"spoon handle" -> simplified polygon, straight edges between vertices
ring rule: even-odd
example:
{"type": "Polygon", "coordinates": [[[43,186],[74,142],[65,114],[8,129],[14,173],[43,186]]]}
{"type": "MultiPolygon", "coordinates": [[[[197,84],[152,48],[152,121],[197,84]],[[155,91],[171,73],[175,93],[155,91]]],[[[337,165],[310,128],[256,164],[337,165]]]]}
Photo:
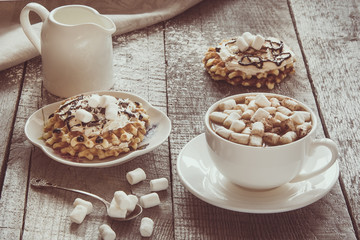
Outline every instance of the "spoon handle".
{"type": "Polygon", "coordinates": [[[104,199],[94,194],[84,191],[76,189],[59,186],[49,182],[43,179],[36,179],[34,178],[30,180],[30,184],[34,187],[41,188],[55,188],[59,189],[73,192],[78,193],[92,197],[99,200],[100,201],[107,207],[111,206],[110,205],[110,203],[104,199]]]}

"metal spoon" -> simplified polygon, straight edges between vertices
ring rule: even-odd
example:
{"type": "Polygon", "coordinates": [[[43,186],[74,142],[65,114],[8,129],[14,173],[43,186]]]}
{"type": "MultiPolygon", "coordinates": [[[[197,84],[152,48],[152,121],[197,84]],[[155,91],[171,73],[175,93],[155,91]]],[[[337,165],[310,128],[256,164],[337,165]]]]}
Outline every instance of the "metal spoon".
{"type": "MultiPolygon", "coordinates": [[[[46,181],[46,180],[38,178],[32,178],[30,181],[31,186],[38,188],[55,188],[73,192],[78,193],[89,196],[95,198],[99,200],[106,206],[107,211],[107,213],[110,206],[110,203],[104,199],[94,194],[80,190],[59,186],[52,183],[46,181]]],[[[124,218],[119,218],[108,216],[111,218],[118,221],[128,221],[133,219],[137,217],[141,214],[143,210],[141,206],[137,203],[136,206],[134,210],[128,215],[124,218]]]]}

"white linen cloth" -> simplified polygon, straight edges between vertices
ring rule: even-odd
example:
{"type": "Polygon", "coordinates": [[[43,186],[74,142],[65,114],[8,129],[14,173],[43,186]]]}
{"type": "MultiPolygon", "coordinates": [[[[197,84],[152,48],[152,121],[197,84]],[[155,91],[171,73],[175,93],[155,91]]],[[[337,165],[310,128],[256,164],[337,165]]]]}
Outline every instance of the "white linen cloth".
{"type": "MultiPolygon", "coordinates": [[[[117,28],[114,35],[120,34],[143,28],[171,18],[179,14],[203,0],[119,0],[116,4],[121,7],[122,12],[118,14],[103,14],[113,20],[117,28]]],[[[20,16],[9,16],[9,14],[13,14],[14,6],[9,3],[0,5],[0,71],[11,67],[26,61],[39,55],[39,53],[26,36],[23,31],[19,22],[20,16]]],[[[40,34],[42,23],[33,24],[34,30],[40,34]]],[[[101,9],[95,8],[97,10],[102,14],[101,9]]]]}

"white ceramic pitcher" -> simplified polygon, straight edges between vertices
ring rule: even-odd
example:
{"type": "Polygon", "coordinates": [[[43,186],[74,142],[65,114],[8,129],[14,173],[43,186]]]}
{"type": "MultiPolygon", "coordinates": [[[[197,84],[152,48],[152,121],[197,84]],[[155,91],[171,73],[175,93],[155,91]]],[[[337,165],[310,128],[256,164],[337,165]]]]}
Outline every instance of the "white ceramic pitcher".
{"type": "Polygon", "coordinates": [[[84,92],[99,90],[106,90],[112,87],[114,82],[113,75],[113,54],[111,34],[115,32],[116,28],[112,20],[99,14],[95,9],[81,5],[70,5],[59,7],[50,12],[40,4],[34,3],[30,3],[23,8],[20,17],[20,21],[26,35],[38,50],[42,57],[44,84],[45,88],[52,94],[62,97],[69,97],[84,92]],[[43,24],[40,38],[35,32],[31,26],[29,19],[29,14],[32,10],[41,17],[43,24]]]}

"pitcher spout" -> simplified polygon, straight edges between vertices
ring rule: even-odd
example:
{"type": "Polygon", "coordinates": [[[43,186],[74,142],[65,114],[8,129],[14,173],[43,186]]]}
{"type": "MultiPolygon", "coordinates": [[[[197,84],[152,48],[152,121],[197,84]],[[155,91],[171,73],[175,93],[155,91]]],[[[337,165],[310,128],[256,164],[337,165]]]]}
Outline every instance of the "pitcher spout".
{"type": "Polygon", "coordinates": [[[57,8],[50,14],[49,19],[55,23],[61,25],[70,27],[86,25],[92,25],[96,26],[104,32],[108,34],[112,34],[116,31],[116,27],[113,21],[109,18],[100,14],[98,11],[90,7],[82,5],[68,5],[66,6],[57,8]]]}

